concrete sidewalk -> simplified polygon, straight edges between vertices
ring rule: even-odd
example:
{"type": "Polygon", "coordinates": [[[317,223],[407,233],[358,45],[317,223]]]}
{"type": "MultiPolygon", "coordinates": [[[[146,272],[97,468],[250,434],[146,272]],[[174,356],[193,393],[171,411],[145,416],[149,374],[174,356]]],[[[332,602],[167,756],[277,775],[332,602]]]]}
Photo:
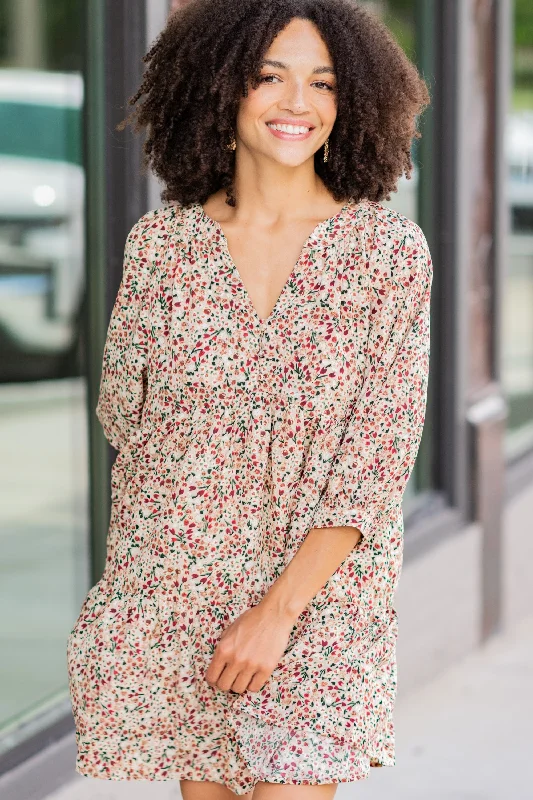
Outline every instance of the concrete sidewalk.
{"type": "MultiPolygon", "coordinates": [[[[397,764],[394,768],[373,768],[368,780],[339,786],[336,800],[453,800],[533,800],[533,782],[528,768],[533,740],[533,615],[524,619],[504,635],[498,636],[436,679],[397,703],[396,716],[397,764]]],[[[76,776],[73,781],[46,800],[153,800],[175,800],[181,797],[179,786],[172,782],[111,782],[76,776]]]]}

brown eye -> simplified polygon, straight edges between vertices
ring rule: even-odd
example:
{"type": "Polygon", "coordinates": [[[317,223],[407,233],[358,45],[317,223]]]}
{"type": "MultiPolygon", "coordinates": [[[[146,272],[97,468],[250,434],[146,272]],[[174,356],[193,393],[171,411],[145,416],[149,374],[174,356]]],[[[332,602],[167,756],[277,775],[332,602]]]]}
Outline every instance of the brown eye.
{"type": "Polygon", "coordinates": [[[262,75],[258,76],[257,81],[259,83],[272,83],[271,79],[277,80],[278,76],[272,74],[268,74],[266,75],[262,75]]]}

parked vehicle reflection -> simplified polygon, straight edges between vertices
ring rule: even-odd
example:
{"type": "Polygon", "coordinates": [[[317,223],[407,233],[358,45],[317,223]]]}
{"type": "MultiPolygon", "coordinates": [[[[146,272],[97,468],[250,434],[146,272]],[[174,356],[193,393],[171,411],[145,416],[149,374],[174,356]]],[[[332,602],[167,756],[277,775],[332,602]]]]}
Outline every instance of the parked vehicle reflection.
{"type": "Polygon", "coordinates": [[[81,121],[83,98],[83,80],[80,74],[26,70],[0,69],[0,350],[0,382],[62,377],[79,374],[76,356],[79,341],[80,317],[84,287],[84,174],[81,151],[81,121]]]}

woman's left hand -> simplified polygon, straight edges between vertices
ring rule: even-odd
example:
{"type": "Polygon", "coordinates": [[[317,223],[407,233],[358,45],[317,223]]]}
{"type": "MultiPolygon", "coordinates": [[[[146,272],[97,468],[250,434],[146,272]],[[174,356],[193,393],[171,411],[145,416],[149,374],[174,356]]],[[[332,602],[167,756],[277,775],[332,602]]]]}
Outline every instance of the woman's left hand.
{"type": "Polygon", "coordinates": [[[266,609],[260,604],[245,611],[224,630],[215,650],[212,660],[205,674],[206,679],[209,684],[222,690],[241,693],[247,690],[256,692],[261,689],[277,665],[286,647],[294,622],[292,618],[277,613],[270,609],[266,609]]]}

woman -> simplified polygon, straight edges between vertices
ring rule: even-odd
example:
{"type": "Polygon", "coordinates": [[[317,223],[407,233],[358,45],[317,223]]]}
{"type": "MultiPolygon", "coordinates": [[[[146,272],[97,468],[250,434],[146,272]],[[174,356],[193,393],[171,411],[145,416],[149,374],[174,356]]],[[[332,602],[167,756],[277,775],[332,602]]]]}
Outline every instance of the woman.
{"type": "Polygon", "coordinates": [[[402,495],[415,461],[424,421],[429,361],[429,316],[432,264],[424,234],[414,222],[383,205],[402,173],[411,171],[410,150],[417,115],[428,102],[427,86],[378,18],[348,0],[197,0],[175,13],[145,58],[149,65],[137,95],[137,129],[147,126],[146,159],[165,184],[164,206],[143,216],[133,227],[126,241],[123,278],[108,331],[97,414],[109,441],[119,452],[112,471],[112,507],[105,573],[86,598],[67,647],[80,774],[111,779],[179,779],[185,799],[254,795],[254,800],[291,791],[302,797],[332,797],[338,783],[367,778],[370,766],[393,765],[397,618],[392,602],[401,568],[403,547],[402,495]]]}

